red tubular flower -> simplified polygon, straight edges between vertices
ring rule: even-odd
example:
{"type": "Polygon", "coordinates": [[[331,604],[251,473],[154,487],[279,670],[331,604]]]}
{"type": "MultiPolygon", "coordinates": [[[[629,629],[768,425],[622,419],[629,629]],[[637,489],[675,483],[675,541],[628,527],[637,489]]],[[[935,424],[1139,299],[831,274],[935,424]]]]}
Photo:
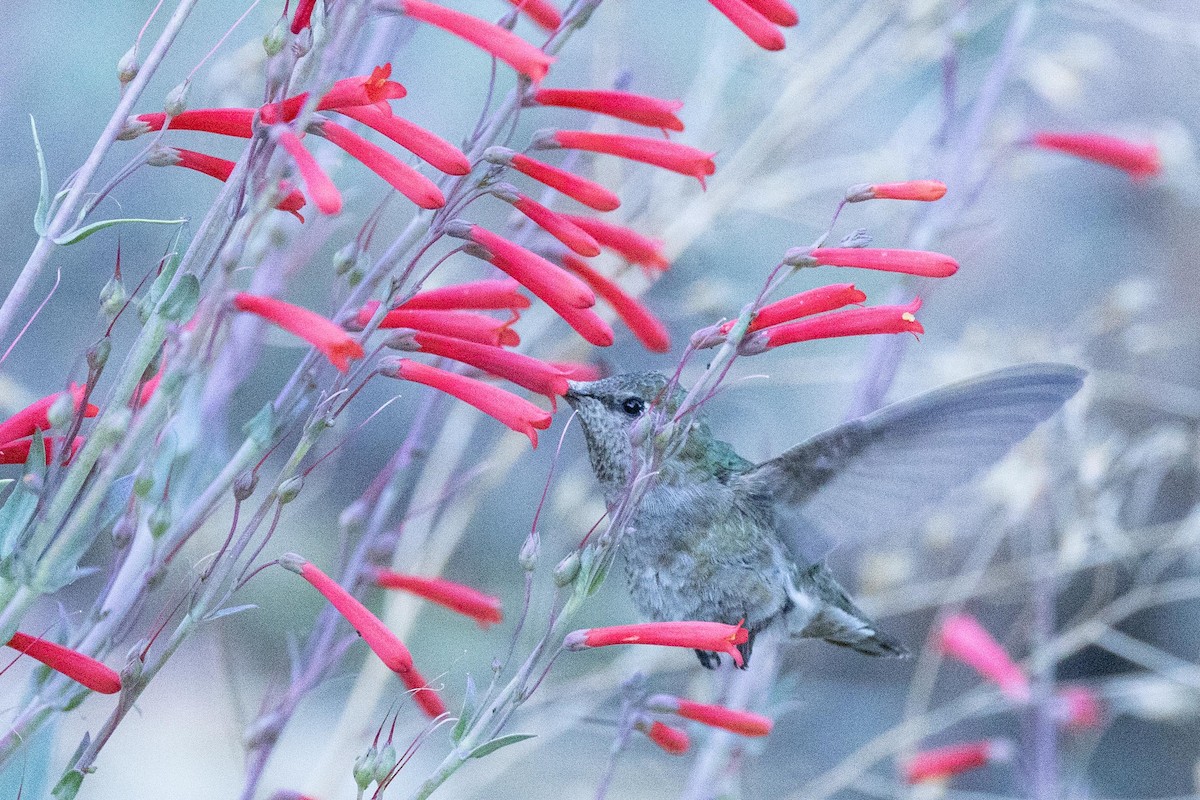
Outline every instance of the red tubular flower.
{"type": "Polygon", "coordinates": [[[577,254],[587,257],[591,257],[601,254],[600,245],[593,237],[563,215],[558,214],[507,184],[500,184],[493,188],[492,193],[497,197],[509,203],[533,222],[577,254]]]}
{"type": "Polygon", "coordinates": [[[599,380],[604,374],[600,368],[594,365],[574,362],[549,362],[554,366],[564,371],[564,375],[568,380],[584,382],[599,380]]]}
{"type": "Polygon", "coordinates": [[[1162,169],[1158,149],[1154,144],[1137,143],[1114,137],[1096,133],[1075,133],[1042,131],[1034,134],[1030,142],[1036,146],[1055,150],[1123,170],[1136,180],[1144,180],[1159,174],[1162,169]]]}
{"type": "Polygon", "coordinates": [[[903,767],[905,781],[910,784],[943,779],[965,772],[979,768],[996,761],[1006,761],[1011,755],[1011,746],[1006,740],[982,740],[933,749],[921,752],[912,757],[903,767]]]}
{"type": "Polygon", "coordinates": [[[317,106],[317,110],[339,110],[345,107],[353,107],[379,104],[394,99],[400,99],[406,96],[407,90],[403,85],[390,79],[392,72],[391,62],[375,67],[369,75],[349,77],[336,81],[328,92],[323,95],[317,106]]]}
{"type": "Polygon", "coordinates": [[[290,27],[291,34],[298,34],[305,29],[311,27],[311,16],[317,0],[298,0],[293,18],[290,27]]]}
{"type": "Polygon", "coordinates": [[[337,108],[338,112],[358,121],[389,138],[441,172],[452,175],[467,175],[471,169],[470,161],[460,150],[431,132],[407,120],[391,114],[376,105],[363,105],[352,107],[337,108]]]}
{"type": "MultiPolygon", "coordinates": [[[[7,465],[23,465],[28,460],[33,441],[32,436],[13,440],[0,445],[0,464],[7,465]]],[[[60,447],[65,437],[49,438],[43,440],[46,466],[50,464],[55,460],[57,448],[60,447]]],[[[70,462],[86,440],[82,437],[75,437],[71,446],[71,451],[67,458],[66,463],[70,462]]]]}
{"type": "Polygon", "coordinates": [[[943,621],[938,634],[938,644],[943,652],[975,669],[980,675],[996,684],[1005,695],[1015,702],[1022,703],[1028,701],[1030,696],[1029,679],[1003,648],[974,617],[964,614],[949,617],[943,621]]]}
{"type": "Polygon", "coordinates": [[[567,378],[563,371],[547,363],[526,355],[497,347],[461,339],[418,331],[412,337],[421,352],[458,361],[469,365],[495,376],[503,378],[531,391],[547,396],[553,402],[556,397],[564,395],[568,389],[567,378]]]}
{"type": "MultiPolygon", "coordinates": [[[[215,109],[198,109],[181,112],[170,120],[170,130],[194,130],[249,139],[253,134],[253,121],[256,110],[251,108],[217,108],[215,109]]],[[[148,126],[150,131],[157,131],[162,129],[167,119],[167,114],[161,112],[138,115],[135,119],[148,126]]]]}
{"type": "Polygon", "coordinates": [[[563,257],[564,264],[583,279],[595,293],[606,301],[646,348],[653,352],[667,352],[670,348],[670,336],[664,324],[660,321],[642,304],[635,298],[629,295],[614,282],[594,270],[583,260],[568,254],[563,257]]]}
{"type": "Polygon", "coordinates": [[[563,215],[595,238],[601,245],[612,249],[628,261],[651,270],[665,271],[670,265],[662,253],[662,242],[642,235],[626,227],[607,222],[594,217],[587,217],[572,215],[563,215]]]}
{"type": "Polygon", "coordinates": [[[872,199],[886,199],[920,201],[927,202],[939,200],[945,195],[947,190],[944,182],[933,180],[912,180],[903,182],[855,186],[848,190],[846,197],[847,202],[859,202],[872,199]]]}
{"type": "Polygon", "coordinates": [[[577,308],[567,305],[555,306],[548,303],[558,316],[586,341],[598,347],[607,347],[612,345],[616,339],[611,327],[590,308],[577,308]]]}
{"type": "MultiPolygon", "coordinates": [[[[761,308],[748,327],[748,332],[752,332],[800,318],[839,309],[849,305],[863,303],[867,296],[852,284],[834,284],[806,291],[767,305],[761,308]]],[[[728,333],[734,324],[730,322],[721,327],[721,333],[728,333]]]]}
{"type": "Polygon", "coordinates": [[[959,263],[945,254],[923,251],[866,248],[817,248],[810,250],[797,250],[785,256],[785,261],[797,266],[827,265],[831,266],[861,268],[909,274],[924,277],[949,277],[957,272],[959,263]]]}
{"type": "Polygon", "coordinates": [[[686,753],[690,747],[690,740],[686,731],[667,725],[659,721],[652,721],[643,717],[635,722],[634,727],[645,734],[649,739],[666,752],[673,755],[680,755],[686,753]]]}
{"type": "Polygon", "coordinates": [[[775,24],[784,27],[790,27],[798,24],[799,18],[794,8],[784,0],[744,0],[745,5],[749,6],[775,24]]]}
{"type": "Polygon", "coordinates": [[[424,384],[455,397],[471,405],[517,432],[527,436],[536,449],[537,443],[537,430],[547,429],[551,422],[551,415],[527,400],[497,387],[454,373],[432,367],[406,359],[394,359],[381,366],[381,373],[388,376],[424,384]]]}
{"type": "Polygon", "coordinates": [[[118,673],[100,662],[76,651],[40,638],[17,632],[5,645],[20,652],[92,690],[104,694],[113,694],[121,691],[121,682],[118,673]]]}
{"type": "MultiPolygon", "coordinates": [[[[48,416],[49,410],[64,392],[58,392],[40,399],[14,414],[0,424],[0,444],[4,444],[26,437],[30,437],[38,430],[49,430],[52,426],[48,416]]],[[[74,400],[74,409],[77,414],[82,406],[84,391],[83,387],[72,384],[69,391],[74,400]]],[[[88,404],[83,415],[88,418],[95,417],[99,410],[95,405],[88,404]]]]}
{"type": "Polygon", "coordinates": [[[511,4],[515,6],[537,24],[546,30],[552,32],[558,29],[561,25],[562,19],[561,14],[555,6],[546,0],[508,0],[511,4]]]}
{"type": "Polygon", "coordinates": [[[1059,689],[1055,697],[1058,707],[1060,724],[1063,729],[1071,732],[1078,733],[1099,728],[1104,722],[1104,709],[1102,701],[1096,692],[1089,687],[1078,684],[1070,684],[1059,689]]]}
{"type": "Polygon", "coordinates": [[[344,330],[328,319],[310,310],[270,297],[239,293],[234,297],[234,306],[239,310],[256,314],[283,329],[307,341],[319,350],[338,370],[344,373],[348,371],[350,359],[363,359],[364,352],[360,344],[344,330]]]}
{"type": "Polygon", "coordinates": [[[711,155],[693,147],[668,140],[626,135],[572,130],[559,130],[537,135],[533,144],[536,149],[552,149],[557,147],[612,155],[656,166],[682,174],[694,177],[704,186],[704,177],[715,173],[715,167],[711,155]]]}
{"type": "Polygon", "coordinates": [[[414,667],[410,667],[407,671],[398,673],[416,702],[427,716],[436,719],[447,713],[447,709],[437,692],[431,687],[414,667]]]}
{"type": "Polygon", "coordinates": [[[342,204],[340,193],[332,181],[301,142],[300,138],[291,129],[281,128],[276,131],[277,141],[292,158],[296,164],[307,189],[320,211],[327,215],[333,215],[340,212],[342,204]]]}
{"type": "MultiPolygon", "coordinates": [[[[234,161],[181,148],[159,147],[149,157],[146,163],[152,166],[178,166],[202,173],[223,182],[227,181],[235,166],[234,161]]],[[[298,212],[306,203],[303,193],[293,187],[285,181],[281,181],[280,188],[285,198],[275,205],[276,209],[290,212],[303,222],[304,218],[298,212]]]]}
{"type": "Polygon", "coordinates": [[[649,710],[665,713],[671,713],[713,727],[724,729],[744,736],[759,737],[768,735],[773,728],[773,722],[770,718],[748,711],[731,709],[718,705],[704,704],[669,695],[655,695],[647,699],[646,706],[649,710]]]}
{"type": "MultiPolygon", "coordinates": [[[[442,335],[493,346],[517,346],[520,342],[520,337],[510,326],[516,320],[515,316],[507,320],[500,320],[480,314],[453,311],[398,308],[387,312],[380,325],[379,329],[393,329],[408,328],[442,335]]],[[[360,329],[368,323],[380,305],[378,301],[368,301],[357,313],[355,323],[360,329]]]]}
{"type": "Polygon", "coordinates": [[[474,619],[483,629],[503,620],[500,599],[469,587],[440,578],[429,578],[403,574],[379,568],[375,576],[375,584],[382,588],[404,590],[474,619]]]}
{"type": "Polygon", "coordinates": [[[298,574],[323,595],[359,634],[371,649],[389,669],[401,675],[413,669],[413,661],[410,653],[405,646],[386,625],[343,587],[310,562],[297,555],[289,553],[281,557],[278,563],[286,569],[298,574]]]}
{"type": "Polygon", "coordinates": [[[406,197],[420,207],[427,209],[439,208],[445,205],[445,198],[436,185],[423,175],[381,147],[370,142],[346,128],[330,121],[323,121],[320,125],[320,134],[373,171],[406,197]]]}
{"type": "Polygon", "coordinates": [[[425,0],[396,0],[399,11],[412,18],[440,28],[469,42],[486,51],[499,60],[504,61],[537,84],[544,78],[555,59],[506,29],[465,13],[443,7],[425,0]]]}
{"type": "Polygon", "coordinates": [[[479,310],[515,310],[527,308],[531,305],[529,300],[517,291],[520,284],[510,278],[497,280],[482,280],[421,291],[400,305],[399,309],[422,310],[460,310],[464,309],[479,310]]]}
{"type": "Polygon", "coordinates": [[[739,624],[735,625],[703,621],[678,621],[674,622],[654,622],[576,630],[565,636],[563,647],[571,651],[621,644],[649,644],[728,653],[738,667],[743,666],[743,658],[736,645],[744,643],[748,640],[748,631],[739,624]]]}
{"type": "Polygon", "coordinates": [[[504,159],[499,163],[506,163],[523,174],[572,198],[589,207],[602,212],[614,210],[620,206],[620,199],[605,187],[595,182],[521,154],[511,152],[506,156],[500,155],[492,157],[504,159]]]}
{"type": "Polygon", "coordinates": [[[782,50],[786,44],[782,33],[770,19],[762,14],[747,0],[708,0],[712,5],[752,40],[756,44],[764,49],[771,51],[782,50]]]}
{"type": "Polygon", "coordinates": [[[779,346],[804,341],[862,335],[908,333],[919,334],[924,332],[923,326],[916,320],[915,315],[922,302],[917,298],[907,305],[869,307],[835,312],[807,318],[757,331],[744,339],[739,350],[743,355],[754,355],[779,346]]]}
{"type": "Polygon", "coordinates": [[[683,105],[682,101],[661,99],[622,91],[571,89],[537,89],[533,95],[533,100],[537,105],[571,108],[602,114],[649,127],[683,132],[684,124],[675,114],[683,105]]]}

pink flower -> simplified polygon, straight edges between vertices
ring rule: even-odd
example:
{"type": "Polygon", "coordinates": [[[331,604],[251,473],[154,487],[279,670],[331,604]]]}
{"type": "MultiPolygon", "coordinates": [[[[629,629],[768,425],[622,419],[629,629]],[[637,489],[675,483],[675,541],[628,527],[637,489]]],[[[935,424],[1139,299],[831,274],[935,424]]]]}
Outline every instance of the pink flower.
{"type": "Polygon", "coordinates": [[[557,147],[612,155],[652,165],[696,178],[704,186],[704,177],[715,173],[715,167],[711,154],[690,146],[667,140],[617,134],[597,133],[588,131],[558,130],[537,135],[532,146],[537,149],[552,149],[557,147]]]}
{"type": "Polygon", "coordinates": [[[239,310],[256,314],[283,329],[307,341],[319,350],[338,370],[344,373],[348,371],[350,360],[364,358],[364,352],[360,344],[344,330],[331,321],[312,311],[274,298],[243,293],[238,293],[234,299],[234,306],[239,310]]]}
{"type": "Polygon", "coordinates": [[[607,222],[597,218],[572,215],[563,215],[595,238],[601,245],[612,249],[628,261],[651,270],[663,271],[669,268],[670,264],[662,253],[662,242],[642,235],[626,227],[607,222]]]}
{"type": "Polygon", "coordinates": [[[1059,688],[1055,698],[1058,705],[1060,722],[1063,729],[1076,733],[1097,729],[1103,724],[1105,715],[1103,703],[1097,693],[1089,687],[1079,684],[1070,684],[1059,688]]]}
{"type": "MultiPolygon", "coordinates": [[[[407,328],[429,332],[494,346],[517,346],[520,342],[520,337],[510,326],[517,320],[515,316],[507,320],[499,320],[485,315],[465,312],[432,309],[426,310],[401,307],[387,312],[379,326],[380,329],[394,329],[407,328]]],[[[354,322],[360,329],[368,323],[380,305],[378,301],[368,301],[358,312],[354,322]]]]}
{"type": "Polygon", "coordinates": [[[686,753],[690,747],[690,740],[686,731],[672,727],[661,722],[642,717],[635,722],[634,727],[645,734],[649,739],[666,752],[673,755],[680,755],[686,753]]]}
{"type": "Polygon", "coordinates": [[[943,621],[939,631],[938,644],[943,652],[975,669],[981,676],[995,683],[1006,696],[1017,703],[1027,702],[1030,697],[1029,679],[1003,648],[980,624],[974,617],[964,614],[949,617],[943,621]]]}
{"type": "MultiPolygon", "coordinates": [[[[344,108],[374,105],[380,106],[382,111],[390,111],[388,100],[404,98],[408,92],[403,85],[389,79],[392,71],[391,63],[375,67],[369,75],[354,76],[338,80],[321,98],[316,106],[316,111],[333,110],[340,111],[344,108]]],[[[259,110],[261,121],[268,125],[292,121],[299,115],[309,97],[309,93],[304,92],[277,103],[264,104],[259,110]]]]}
{"type": "Polygon", "coordinates": [[[360,635],[371,649],[389,669],[401,675],[413,669],[413,662],[410,652],[385,624],[344,588],[314,565],[300,556],[288,553],[279,559],[279,564],[302,577],[329,601],[360,635]]]}
{"type": "Polygon", "coordinates": [[[501,604],[499,598],[485,594],[472,588],[440,578],[429,578],[403,574],[380,568],[375,574],[375,584],[382,588],[404,590],[474,619],[483,629],[502,620],[501,604]]]}
{"type": "MultiPolygon", "coordinates": [[[[170,130],[189,130],[200,131],[249,139],[253,134],[253,121],[256,110],[251,108],[218,108],[216,109],[196,109],[183,112],[170,119],[170,130]]],[[[149,131],[161,130],[167,119],[167,114],[159,112],[139,115],[136,119],[147,126],[149,131]]]]}
{"type": "Polygon", "coordinates": [[[341,196],[332,181],[304,146],[296,133],[286,128],[278,128],[275,134],[277,141],[292,158],[295,162],[308,191],[308,195],[313,198],[319,210],[326,215],[333,215],[340,212],[342,204],[341,196]]]}
{"type": "MultiPolygon", "coordinates": [[[[202,173],[223,182],[227,181],[235,166],[234,161],[181,148],[157,147],[148,157],[147,164],[154,166],[178,166],[202,173]]],[[[293,187],[285,181],[280,181],[280,190],[285,196],[274,208],[294,214],[302,223],[305,219],[298,212],[306,203],[303,193],[293,187]]]]}
{"type": "Polygon", "coordinates": [[[533,102],[539,105],[572,108],[606,115],[649,127],[678,131],[684,131],[684,124],[675,114],[683,105],[682,101],[660,99],[621,91],[573,89],[537,89],[533,95],[533,102]]]}
{"type": "Polygon", "coordinates": [[[497,147],[490,150],[487,157],[495,163],[500,163],[509,165],[519,172],[576,200],[598,211],[612,211],[620,206],[620,199],[605,187],[568,171],[557,168],[521,154],[497,147]]]}
{"type": "Polygon", "coordinates": [[[670,336],[665,326],[642,304],[635,298],[629,295],[614,282],[595,271],[583,260],[568,254],[563,257],[564,265],[581,277],[592,289],[598,295],[606,301],[646,348],[653,352],[667,352],[670,348],[670,336]]]}
{"type": "Polygon", "coordinates": [[[1119,138],[1096,133],[1075,133],[1042,131],[1034,134],[1030,142],[1039,147],[1055,150],[1116,168],[1126,172],[1135,180],[1144,180],[1159,174],[1162,169],[1158,149],[1154,144],[1132,142],[1119,138]]]}
{"type": "Polygon", "coordinates": [[[22,633],[16,631],[5,645],[34,659],[90,689],[103,694],[113,694],[119,692],[122,687],[118,673],[100,662],[76,651],[43,639],[22,633]]]}
{"type": "Polygon", "coordinates": [[[665,713],[669,713],[713,727],[724,729],[744,736],[759,737],[768,735],[773,728],[773,721],[769,718],[752,712],[727,708],[723,706],[699,703],[670,695],[660,694],[647,699],[646,706],[649,710],[665,713]]]}
{"type": "Polygon", "coordinates": [[[873,199],[887,199],[921,201],[926,202],[940,200],[947,192],[944,182],[933,180],[912,180],[903,182],[855,186],[847,191],[846,200],[850,202],[858,202],[873,199]]]}
{"type": "Polygon", "coordinates": [[[1005,740],[983,740],[953,745],[921,752],[912,757],[904,766],[904,779],[909,784],[944,779],[961,773],[976,769],[997,761],[1007,761],[1011,756],[1011,744],[1005,740]]]}
{"type": "Polygon", "coordinates": [[[604,374],[600,368],[594,365],[574,362],[549,362],[554,366],[563,371],[568,380],[584,382],[588,382],[599,380],[604,374]]]}
{"type": "Polygon", "coordinates": [[[547,396],[554,402],[555,397],[564,395],[568,389],[568,379],[562,370],[530,356],[497,347],[456,338],[417,331],[413,336],[413,341],[421,352],[458,361],[469,365],[495,376],[504,378],[531,391],[547,396]]]}
{"type": "Polygon", "coordinates": [[[864,248],[817,248],[812,250],[798,249],[785,254],[785,262],[797,266],[824,265],[870,269],[909,274],[924,277],[948,277],[958,271],[958,263],[948,256],[939,253],[923,251],[864,248]]]}
{"type": "MultiPolygon", "coordinates": [[[[58,392],[40,399],[19,411],[0,423],[0,444],[5,444],[26,437],[30,437],[37,431],[49,430],[52,426],[48,416],[49,410],[64,393],[58,392]]],[[[74,400],[74,413],[79,413],[83,400],[84,388],[73,384],[69,391],[74,400]]],[[[89,403],[82,414],[86,417],[95,417],[100,409],[89,403]]]]}
{"type": "Polygon", "coordinates": [[[473,16],[423,0],[395,0],[398,10],[410,17],[440,28],[469,42],[486,51],[499,60],[504,61],[537,84],[544,78],[554,58],[507,30],[473,16]]]}
{"type": "Polygon", "coordinates": [[[738,351],[744,355],[754,355],[779,346],[804,341],[862,335],[908,333],[919,334],[924,332],[923,326],[916,320],[915,315],[922,302],[917,298],[907,305],[881,306],[838,311],[783,324],[757,331],[744,339],[738,351]]]}
{"type": "MultiPolygon", "coordinates": [[[[748,332],[753,332],[803,317],[839,309],[849,305],[863,303],[867,296],[852,284],[834,284],[802,292],[767,305],[760,309],[748,327],[748,332]]],[[[731,320],[720,327],[720,333],[727,335],[735,323],[731,320]]]]}
{"type": "Polygon", "coordinates": [[[492,188],[492,193],[497,197],[507,202],[556,239],[581,256],[591,257],[601,254],[600,245],[593,237],[564,216],[553,211],[527,196],[518,192],[509,184],[500,184],[492,188]]]}
{"type": "Polygon", "coordinates": [[[409,669],[398,673],[416,702],[428,717],[436,719],[447,713],[447,709],[437,692],[431,688],[414,666],[409,669]]]}
{"type": "Polygon", "coordinates": [[[562,20],[561,14],[555,6],[547,0],[509,0],[509,2],[532,19],[537,24],[546,30],[552,32],[560,27],[562,20]]]}
{"type": "Polygon", "coordinates": [[[311,26],[311,16],[317,0],[298,0],[290,28],[291,34],[298,34],[303,30],[311,26]]]}
{"type": "Polygon", "coordinates": [[[671,622],[654,622],[576,630],[565,636],[563,647],[571,651],[621,644],[646,644],[686,648],[705,651],[722,652],[729,654],[737,666],[743,667],[743,658],[736,645],[745,643],[748,639],[748,631],[739,624],[735,625],[703,621],[675,621],[671,622]]]}
{"type": "Polygon", "coordinates": [[[470,161],[459,149],[432,133],[400,117],[396,116],[374,105],[337,108],[338,112],[358,121],[389,138],[441,172],[452,175],[467,175],[471,169],[470,161]]]}
{"type": "Polygon", "coordinates": [[[755,8],[753,4],[745,0],[708,0],[712,5],[752,40],[755,44],[769,51],[777,51],[785,48],[785,40],[781,32],[771,20],[755,8]]]}
{"type": "Polygon", "coordinates": [[[537,430],[547,429],[551,422],[551,415],[528,401],[509,392],[473,379],[406,359],[387,359],[381,366],[380,372],[388,376],[424,384],[462,400],[504,424],[511,429],[528,437],[533,446],[537,447],[537,430]]]}
{"type": "Polygon", "coordinates": [[[319,126],[320,134],[369,168],[402,194],[421,208],[430,209],[439,208],[445,205],[445,199],[439,188],[426,177],[387,151],[346,128],[330,121],[322,121],[319,126]]]}
{"type": "Polygon", "coordinates": [[[797,13],[791,5],[784,0],[744,0],[745,4],[749,6],[778,26],[789,27],[797,25],[799,21],[797,13]]]}
{"type": "Polygon", "coordinates": [[[482,310],[516,310],[530,307],[530,301],[516,290],[520,285],[512,279],[500,279],[498,280],[482,280],[425,290],[420,292],[400,305],[399,309],[457,310],[461,309],[482,310]]]}

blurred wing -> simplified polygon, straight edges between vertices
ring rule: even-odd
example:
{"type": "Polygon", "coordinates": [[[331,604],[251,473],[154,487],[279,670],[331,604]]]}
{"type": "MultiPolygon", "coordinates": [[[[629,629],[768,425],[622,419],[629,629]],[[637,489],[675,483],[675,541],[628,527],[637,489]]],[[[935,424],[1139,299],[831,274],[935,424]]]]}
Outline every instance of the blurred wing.
{"type": "Polygon", "coordinates": [[[919,512],[1003,457],[1011,447],[1057,411],[1080,388],[1085,372],[1075,367],[1056,364],[1029,364],[994,372],[924,393],[831,429],[742,474],[752,491],[768,493],[780,506],[783,518],[794,517],[797,536],[816,528],[839,537],[891,532],[894,519],[909,521],[919,512]]]}

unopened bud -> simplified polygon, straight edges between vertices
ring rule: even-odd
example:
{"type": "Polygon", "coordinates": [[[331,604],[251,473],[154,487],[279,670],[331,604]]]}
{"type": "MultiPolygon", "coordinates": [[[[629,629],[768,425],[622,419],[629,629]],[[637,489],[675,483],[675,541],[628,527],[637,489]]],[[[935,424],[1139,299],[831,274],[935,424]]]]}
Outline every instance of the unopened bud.
{"type": "Polygon", "coordinates": [[[175,117],[187,109],[187,95],[190,85],[190,81],[186,80],[172,89],[167,95],[164,104],[164,110],[168,117],[175,117]]]}
{"type": "Polygon", "coordinates": [[[281,505],[287,504],[296,498],[302,489],[304,481],[303,476],[294,476],[287,479],[280,484],[277,494],[278,500],[281,505]]]}
{"type": "Polygon", "coordinates": [[[137,76],[139,69],[139,64],[137,58],[137,48],[135,44],[118,60],[117,67],[117,76],[120,83],[123,86],[129,83],[137,76]]]}
{"type": "Polygon", "coordinates": [[[104,367],[107,361],[111,351],[111,340],[106,336],[95,343],[87,350],[86,357],[90,372],[100,372],[104,367]]]}
{"type": "Polygon", "coordinates": [[[111,321],[125,306],[128,296],[120,279],[113,277],[106,284],[99,295],[101,311],[105,317],[111,321]]]}
{"type": "Polygon", "coordinates": [[[521,566],[525,571],[530,572],[536,568],[540,553],[540,536],[536,531],[532,531],[526,539],[520,551],[518,559],[521,566]]]}
{"type": "Polygon", "coordinates": [[[357,241],[351,241],[337,250],[332,259],[335,274],[340,276],[346,274],[358,263],[359,255],[359,247],[357,241]]]}
{"type": "Polygon", "coordinates": [[[279,54],[287,44],[288,27],[286,21],[280,18],[268,33],[263,36],[263,47],[268,57],[273,57],[279,54]]]}
{"type": "Polygon", "coordinates": [[[251,496],[255,490],[259,479],[258,473],[253,470],[239,474],[235,479],[233,485],[233,492],[235,500],[239,502],[243,502],[251,496]]]}
{"type": "Polygon", "coordinates": [[[151,534],[153,538],[158,539],[169,529],[171,522],[171,515],[168,502],[164,501],[156,506],[149,516],[148,525],[151,534]]]}
{"type": "Polygon", "coordinates": [[[573,551],[556,565],[553,572],[553,578],[555,585],[561,588],[571,584],[580,572],[580,557],[578,551],[573,551]]]}
{"type": "Polygon", "coordinates": [[[375,774],[378,762],[378,754],[373,744],[367,751],[356,758],[352,768],[353,779],[361,791],[365,791],[375,779],[375,774]]]}
{"type": "Polygon", "coordinates": [[[64,392],[58,396],[47,411],[47,418],[53,428],[61,428],[67,426],[74,417],[76,404],[71,392],[64,392]]]}
{"type": "Polygon", "coordinates": [[[389,742],[379,751],[374,776],[376,783],[382,784],[388,777],[398,762],[396,748],[389,742]]]}

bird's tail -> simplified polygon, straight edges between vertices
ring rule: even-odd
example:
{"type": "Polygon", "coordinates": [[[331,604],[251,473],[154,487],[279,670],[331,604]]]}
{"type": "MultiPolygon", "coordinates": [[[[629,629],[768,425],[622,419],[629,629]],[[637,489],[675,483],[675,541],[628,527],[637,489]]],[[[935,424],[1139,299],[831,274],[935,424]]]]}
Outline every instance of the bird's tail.
{"type": "Polygon", "coordinates": [[[879,631],[876,625],[862,610],[857,607],[823,564],[818,563],[798,574],[791,590],[792,607],[787,614],[788,631],[792,636],[822,639],[833,644],[850,648],[868,655],[884,657],[906,657],[910,652],[893,638],[879,631]]]}

